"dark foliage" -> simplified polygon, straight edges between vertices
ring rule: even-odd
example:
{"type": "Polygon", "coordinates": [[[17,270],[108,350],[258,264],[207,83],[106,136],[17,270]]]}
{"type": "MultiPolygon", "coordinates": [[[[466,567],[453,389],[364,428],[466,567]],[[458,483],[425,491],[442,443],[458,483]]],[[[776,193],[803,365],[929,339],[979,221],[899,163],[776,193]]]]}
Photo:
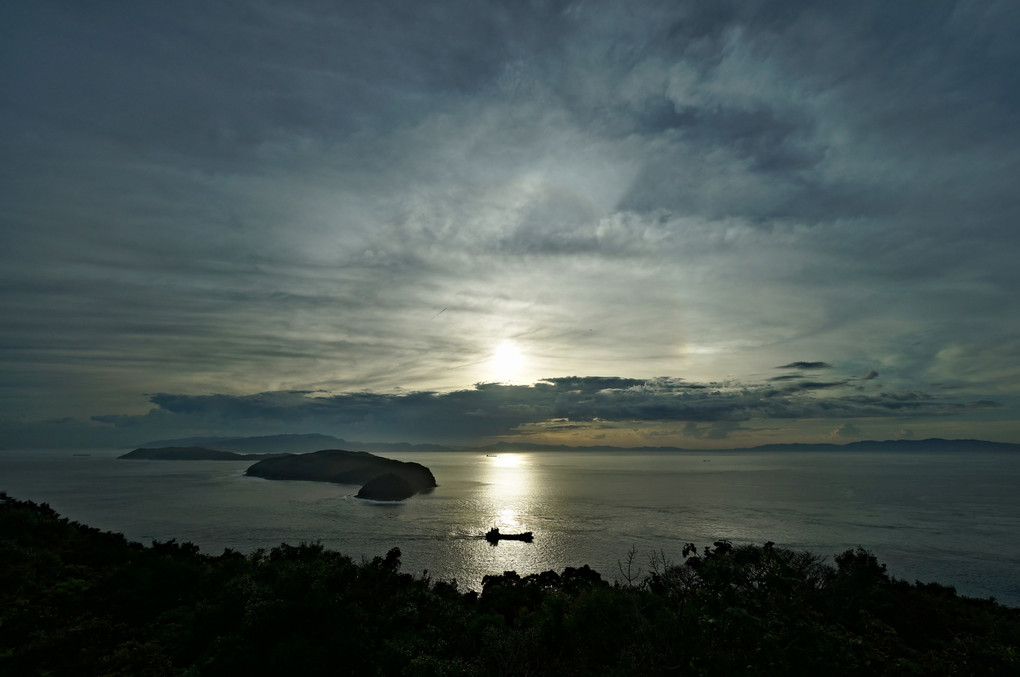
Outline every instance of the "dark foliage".
{"type": "Polygon", "coordinates": [[[952,588],[893,580],[872,554],[860,548],[837,555],[833,567],[814,555],[773,546],[735,546],[724,540],[699,550],[689,543],[679,564],[655,556],[648,576],[625,585],[609,584],[587,566],[524,576],[511,572],[485,577],[481,594],[458,592],[456,584],[400,573],[400,550],[360,563],[316,544],[285,545],[246,556],[229,550],[216,557],[200,554],[194,544],[171,541],[146,547],[59,517],[49,506],[17,501],[0,493],[0,675],[255,675],[259,674],[460,675],[1009,675],[1020,674],[1020,610],[957,595],[952,588]]]}

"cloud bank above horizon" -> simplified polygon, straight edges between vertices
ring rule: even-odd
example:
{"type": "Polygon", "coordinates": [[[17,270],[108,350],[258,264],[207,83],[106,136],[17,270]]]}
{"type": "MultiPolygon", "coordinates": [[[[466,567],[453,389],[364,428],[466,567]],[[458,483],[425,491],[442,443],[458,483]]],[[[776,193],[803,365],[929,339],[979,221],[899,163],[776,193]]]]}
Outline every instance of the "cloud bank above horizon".
{"type": "Polygon", "coordinates": [[[160,431],[322,431],[352,438],[439,440],[506,438],[652,440],[699,445],[918,434],[1020,441],[1020,205],[1014,188],[1020,167],[1018,6],[1013,2],[837,3],[793,2],[394,3],[230,2],[182,7],[153,2],[116,9],[45,0],[0,8],[0,314],[0,442],[161,436],[160,431]]]}
{"type": "Polygon", "coordinates": [[[733,447],[749,440],[751,445],[791,441],[783,422],[797,421],[798,440],[810,442],[860,440],[868,432],[881,439],[914,437],[914,430],[903,426],[903,421],[914,421],[952,437],[961,437],[958,416],[993,416],[1002,405],[990,400],[969,400],[955,392],[886,391],[873,371],[861,377],[816,382],[803,372],[780,384],[694,383],[672,378],[565,377],[545,379],[531,385],[484,383],[460,391],[387,394],[368,392],[335,394],[319,391],[278,391],[239,396],[157,393],[148,398],[155,407],[142,415],[97,415],[88,423],[73,419],[24,424],[8,433],[19,446],[63,446],[72,439],[87,446],[139,445],[152,438],[188,436],[198,431],[230,437],[314,431],[370,441],[454,444],[478,444],[492,440],[554,442],[581,446],[595,443],[622,446],[733,447]]]}

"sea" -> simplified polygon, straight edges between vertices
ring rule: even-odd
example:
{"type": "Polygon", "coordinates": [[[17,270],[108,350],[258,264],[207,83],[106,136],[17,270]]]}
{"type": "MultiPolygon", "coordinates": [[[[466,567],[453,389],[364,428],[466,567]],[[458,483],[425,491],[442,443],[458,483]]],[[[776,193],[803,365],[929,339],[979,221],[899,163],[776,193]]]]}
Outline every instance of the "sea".
{"type": "Polygon", "coordinates": [[[480,590],[483,576],[511,571],[524,574],[589,565],[609,581],[638,580],[656,567],[681,562],[684,543],[705,547],[725,538],[734,544],[774,542],[777,546],[813,552],[831,562],[835,554],[860,546],[872,552],[894,578],[951,585],[962,594],[1020,607],[1020,454],[997,451],[950,452],[928,451],[499,452],[404,452],[386,456],[428,465],[438,481],[435,490],[395,504],[354,499],[358,487],[316,482],[264,480],[245,476],[249,461],[166,461],[117,459],[128,450],[0,450],[0,489],[14,498],[48,504],[65,517],[148,544],[154,540],[191,542],[213,556],[227,548],[248,553],[286,543],[316,542],[361,561],[401,549],[403,572],[457,583],[461,590],[480,590]],[[504,541],[492,546],[482,535],[494,525],[505,533],[533,531],[534,542],[504,541]]]}

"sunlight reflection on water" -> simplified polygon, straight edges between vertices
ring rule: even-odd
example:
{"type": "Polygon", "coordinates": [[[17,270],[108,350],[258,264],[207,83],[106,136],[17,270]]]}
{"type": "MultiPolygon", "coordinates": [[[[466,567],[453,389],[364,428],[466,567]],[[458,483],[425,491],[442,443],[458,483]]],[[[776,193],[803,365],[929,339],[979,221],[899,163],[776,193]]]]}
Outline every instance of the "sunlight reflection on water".
{"type": "Polygon", "coordinates": [[[529,571],[541,567],[540,563],[548,554],[548,541],[543,545],[543,534],[536,514],[535,485],[533,474],[532,461],[527,454],[513,453],[484,456],[483,473],[485,491],[482,500],[485,512],[490,515],[489,522],[481,526],[480,532],[496,526],[504,533],[533,532],[536,540],[532,543],[504,540],[494,544],[484,541],[487,550],[476,555],[487,573],[499,573],[510,570],[529,571]]]}

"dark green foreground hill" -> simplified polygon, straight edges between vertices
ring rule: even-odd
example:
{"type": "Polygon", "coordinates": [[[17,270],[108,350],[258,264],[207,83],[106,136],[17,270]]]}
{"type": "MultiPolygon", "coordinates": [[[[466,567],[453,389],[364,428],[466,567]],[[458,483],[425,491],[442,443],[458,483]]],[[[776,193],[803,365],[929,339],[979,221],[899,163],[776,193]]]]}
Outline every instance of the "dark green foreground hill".
{"type": "Polygon", "coordinates": [[[870,552],[844,551],[830,566],[811,554],[764,546],[733,546],[723,541],[699,551],[688,545],[679,564],[655,560],[650,573],[625,585],[610,585],[588,567],[524,576],[509,572],[485,578],[481,594],[459,592],[454,584],[401,573],[399,550],[363,563],[316,545],[283,546],[245,556],[231,551],[209,557],[189,543],[156,542],[149,547],[61,518],[48,507],[0,496],[0,675],[317,675],[1013,675],[1020,674],[1020,610],[957,596],[951,588],[892,580],[870,552]]]}

